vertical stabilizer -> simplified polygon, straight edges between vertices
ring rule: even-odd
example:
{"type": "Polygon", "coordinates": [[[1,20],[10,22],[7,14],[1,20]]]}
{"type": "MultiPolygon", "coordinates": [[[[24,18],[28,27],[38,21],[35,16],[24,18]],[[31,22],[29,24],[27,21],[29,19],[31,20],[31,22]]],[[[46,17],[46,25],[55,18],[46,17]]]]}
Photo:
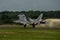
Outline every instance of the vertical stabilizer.
{"type": "Polygon", "coordinates": [[[37,19],[37,21],[41,21],[43,16],[43,12],[42,15],[41,13],[37,19]]]}

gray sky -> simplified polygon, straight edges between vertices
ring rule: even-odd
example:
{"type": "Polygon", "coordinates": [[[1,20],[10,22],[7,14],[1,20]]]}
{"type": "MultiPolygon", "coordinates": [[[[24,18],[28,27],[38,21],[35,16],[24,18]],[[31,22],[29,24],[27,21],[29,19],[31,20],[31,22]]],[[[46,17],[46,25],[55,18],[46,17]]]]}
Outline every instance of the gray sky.
{"type": "Polygon", "coordinates": [[[38,10],[42,11],[46,10],[44,11],[55,10],[60,10],[60,0],[0,0],[0,11],[6,11],[4,10],[13,11],[20,11],[33,10],[38,10]]]}

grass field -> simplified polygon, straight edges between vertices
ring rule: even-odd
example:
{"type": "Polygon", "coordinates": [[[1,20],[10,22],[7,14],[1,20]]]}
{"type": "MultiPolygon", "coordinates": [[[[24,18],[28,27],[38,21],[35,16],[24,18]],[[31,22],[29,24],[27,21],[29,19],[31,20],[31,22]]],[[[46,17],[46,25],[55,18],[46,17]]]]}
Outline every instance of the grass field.
{"type": "Polygon", "coordinates": [[[19,25],[18,25],[15,27],[10,26],[12,27],[1,27],[0,25],[0,40],[60,40],[60,29],[42,29],[34,28],[36,29],[30,28],[29,28],[24,29],[23,27],[21,28],[20,29],[19,25]],[[17,27],[17,26],[18,26],[18,27],[17,27]]]}

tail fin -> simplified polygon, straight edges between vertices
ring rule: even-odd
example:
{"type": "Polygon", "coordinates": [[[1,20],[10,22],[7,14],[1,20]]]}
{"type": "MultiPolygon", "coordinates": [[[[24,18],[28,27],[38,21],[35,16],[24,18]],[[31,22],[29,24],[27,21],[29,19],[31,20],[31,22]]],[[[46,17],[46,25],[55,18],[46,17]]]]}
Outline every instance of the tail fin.
{"type": "Polygon", "coordinates": [[[43,14],[39,14],[41,15],[37,18],[37,21],[41,21],[43,16],[43,14]]]}
{"type": "Polygon", "coordinates": [[[20,14],[19,16],[18,14],[19,20],[23,21],[27,21],[26,16],[24,14],[20,14]]]}

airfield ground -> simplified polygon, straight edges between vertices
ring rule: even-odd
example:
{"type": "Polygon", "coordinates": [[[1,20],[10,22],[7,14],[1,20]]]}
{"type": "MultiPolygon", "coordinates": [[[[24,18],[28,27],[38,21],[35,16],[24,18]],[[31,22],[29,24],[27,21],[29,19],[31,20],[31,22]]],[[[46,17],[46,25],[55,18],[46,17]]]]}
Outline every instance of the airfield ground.
{"type": "Polygon", "coordinates": [[[60,29],[42,29],[38,28],[40,29],[36,28],[34,29],[32,28],[25,28],[27,29],[23,28],[23,25],[0,25],[0,40],[60,40],[60,29]]]}

